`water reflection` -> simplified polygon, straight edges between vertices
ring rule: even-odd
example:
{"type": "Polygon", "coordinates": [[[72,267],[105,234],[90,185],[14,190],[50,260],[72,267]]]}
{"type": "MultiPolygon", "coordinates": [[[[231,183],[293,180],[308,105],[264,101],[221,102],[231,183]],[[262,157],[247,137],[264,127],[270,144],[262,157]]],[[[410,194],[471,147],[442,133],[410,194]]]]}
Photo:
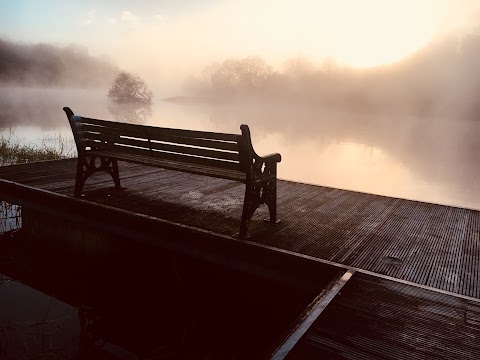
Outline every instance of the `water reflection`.
{"type": "Polygon", "coordinates": [[[0,273],[0,359],[58,358],[63,359],[69,358],[78,349],[80,331],[77,310],[73,307],[53,297],[31,288],[0,273]]]}
{"type": "Polygon", "coordinates": [[[120,245],[106,257],[86,258],[64,249],[48,239],[26,238],[21,231],[0,236],[0,305],[0,342],[3,359],[29,359],[35,356],[67,359],[126,358],[185,359],[255,359],[272,349],[285,330],[331,278],[318,279],[318,288],[312,289],[298,288],[275,281],[262,279],[225,268],[130,243],[120,245]]]}
{"type": "Polygon", "coordinates": [[[65,106],[71,106],[75,111],[94,116],[96,112],[103,116],[107,115],[105,90],[99,89],[83,89],[73,88],[69,89],[59,88],[38,88],[16,87],[8,87],[0,86],[0,129],[15,128],[19,126],[29,126],[33,125],[40,129],[44,129],[55,130],[63,126],[68,126],[64,112],[62,117],[62,108],[65,106]]]}
{"type": "Polygon", "coordinates": [[[123,104],[119,103],[109,102],[108,105],[108,109],[113,119],[117,121],[139,124],[144,124],[151,118],[152,114],[152,109],[150,105],[134,104],[123,104]]]}
{"type": "Polygon", "coordinates": [[[22,224],[21,207],[17,205],[8,203],[4,201],[0,201],[0,234],[16,230],[21,228],[22,224]]]}

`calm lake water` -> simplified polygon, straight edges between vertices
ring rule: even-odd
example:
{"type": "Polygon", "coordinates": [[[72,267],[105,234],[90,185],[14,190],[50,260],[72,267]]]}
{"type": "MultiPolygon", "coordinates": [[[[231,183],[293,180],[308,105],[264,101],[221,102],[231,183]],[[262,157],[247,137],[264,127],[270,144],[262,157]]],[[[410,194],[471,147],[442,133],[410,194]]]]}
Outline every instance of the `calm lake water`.
{"type": "MultiPolygon", "coordinates": [[[[351,113],[341,110],[327,110],[320,108],[308,108],[280,103],[260,103],[253,101],[240,104],[198,105],[165,102],[160,99],[171,94],[158,94],[150,113],[127,117],[138,123],[157,126],[239,133],[239,126],[244,123],[250,126],[254,148],[260,155],[278,152],[283,156],[278,171],[280,178],[302,182],[396,197],[480,209],[480,188],[476,155],[480,149],[478,137],[480,122],[443,117],[439,114],[419,117],[408,114],[391,114],[351,113]]],[[[62,108],[69,105],[75,113],[86,116],[113,120],[119,116],[115,109],[109,109],[105,90],[82,90],[3,88],[0,92],[0,104],[3,108],[0,123],[4,136],[11,136],[22,143],[55,145],[59,136],[63,139],[67,152],[74,149],[71,132],[62,108]]]]}
{"type": "Polygon", "coordinates": [[[0,273],[0,327],[1,331],[0,342],[0,359],[26,359],[46,357],[65,359],[69,359],[71,354],[78,348],[78,341],[80,334],[80,327],[78,312],[76,308],[40,291],[30,287],[0,273]]]}

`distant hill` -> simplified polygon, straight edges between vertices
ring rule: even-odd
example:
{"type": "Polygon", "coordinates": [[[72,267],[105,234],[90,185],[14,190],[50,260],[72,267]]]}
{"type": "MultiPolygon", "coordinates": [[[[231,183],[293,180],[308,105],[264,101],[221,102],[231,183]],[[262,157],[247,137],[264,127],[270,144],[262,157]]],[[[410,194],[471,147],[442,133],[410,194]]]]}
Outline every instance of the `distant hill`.
{"type": "Polygon", "coordinates": [[[30,44],[15,42],[0,38],[0,84],[6,84],[32,86],[36,85],[47,86],[92,87],[100,87],[109,86],[118,71],[117,67],[105,60],[89,55],[87,48],[74,45],[63,47],[40,43],[36,44],[30,44]]]}

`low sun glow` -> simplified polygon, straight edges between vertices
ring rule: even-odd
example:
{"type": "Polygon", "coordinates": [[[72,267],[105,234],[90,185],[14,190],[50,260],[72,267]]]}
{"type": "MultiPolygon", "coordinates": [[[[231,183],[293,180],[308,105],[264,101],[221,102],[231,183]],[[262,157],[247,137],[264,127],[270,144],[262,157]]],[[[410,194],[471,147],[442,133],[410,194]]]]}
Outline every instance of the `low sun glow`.
{"type": "Polygon", "coordinates": [[[358,2],[348,2],[348,6],[333,10],[337,13],[336,20],[341,19],[340,24],[333,20],[330,25],[333,29],[329,43],[331,53],[338,61],[347,65],[358,67],[368,67],[395,62],[409,55],[427,44],[434,35],[437,20],[440,15],[433,2],[369,0],[358,2]]]}
{"type": "Polygon", "coordinates": [[[266,0],[262,2],[236,1],[230,2],[221,9],[216,9],[202,25],[216,30],[211,34],[210,39],[222,39],[222,48],[232,51],[262,53],[286,57],[301,54],[316,60],[330,58],[346,65],[358,67],[367,67],[385,64],[397,61],[424,46],[437,34],[448,13],[448,8],[445,3],[435,0],[337,0],[302,0],[292,1],[266,0]]]}
{"type": "Polygon", "coordinates": [[[464,8],[452,0],[298,0],[294,1],[288,0],[228,0],[154,25],[138,24],[127,31],[121,39],[117,57],[127,66],[142,63],[142,68],[160,69],[172,73],[171,69],[186,73],[199,64],[205,64],[230,58],[250,56],[259,56],[275,67],[280,67],[287,59],[299,56],[304,57],[316,64],[332,60],[343,65],[361,68],[366,68],[393,63],[402,60],[427,45],[438,36],[447,32],[455,21],[466,17],[464,8]],[[132,48],[147,50],[131,52],[132,48]],[[168,65],[159,67],[159,63],[168,65]],[[149,57],[143,56],[148,51],[149,57]]]}

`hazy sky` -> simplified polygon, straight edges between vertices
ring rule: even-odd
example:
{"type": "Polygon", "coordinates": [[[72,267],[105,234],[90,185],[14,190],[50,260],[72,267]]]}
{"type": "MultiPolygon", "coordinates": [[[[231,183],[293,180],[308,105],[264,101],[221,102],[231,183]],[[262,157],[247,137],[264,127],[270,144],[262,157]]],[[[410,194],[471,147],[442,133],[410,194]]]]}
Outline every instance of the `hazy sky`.
{"type": "Polygon", "coordinates": [[[463,33],[479,30],[480,0],[297,0],[293,1],[271,0],[119,0],[115,1],[85,0],[0,0],[0,35],[12,40],[65,44],[74,43],[87,46],[92,54],[109,56],[119,66],[141,74],[148,74],[157,79],[168,79],[181,74],[195,73],[204,65],[214,60],[251,55],[261,56],[274,65],[280,64],[290,57],[304,56],[318,62],[328,57],[350,66],[367,67],[397,61],[425,45],[440,34],[456,31],[463,33]]]}

